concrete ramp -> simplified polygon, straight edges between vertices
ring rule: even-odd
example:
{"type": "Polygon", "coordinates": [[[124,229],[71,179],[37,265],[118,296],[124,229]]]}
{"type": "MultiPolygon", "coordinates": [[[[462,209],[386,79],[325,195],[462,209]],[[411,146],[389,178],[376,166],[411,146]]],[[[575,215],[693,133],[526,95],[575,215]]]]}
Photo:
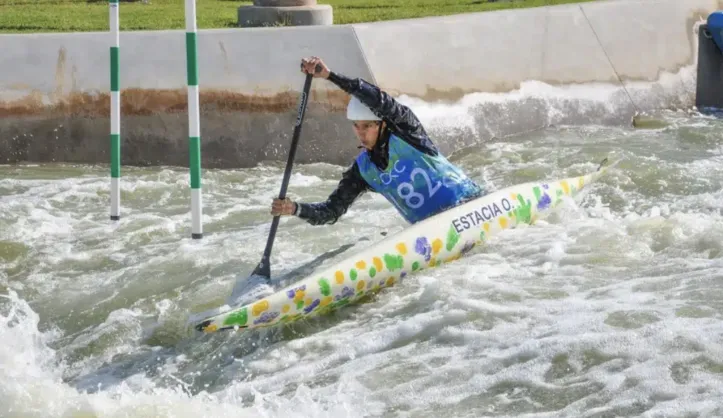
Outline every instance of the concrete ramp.
{"type": "Polygon", "coordinates": [[[578,5],[553,7],[469,14],[445,17],[355,25],[355,29],[370,66],[380,83],[391,91],[410,95],[428,100],[447,99],[459,99],[465,94],[480,92],[500,93],[518,89],[523,81],[536,80],[555,85],[560,84],[595,82],[617,83],[617,78],[578,5]]]}
{"type": "Polygon", "coordinates": [[[723,7],[723,2],[714,0],[656,0],[644,1],[610,0],[548,7],[468,14],[412,20],[357,24],[354,28],[371,69],[381,84],[397,92],[432,100],[439,98],[459,98],[462,94],[477,92],[507,92],[518,88],[523,81],[535,80],[554,85],[589,83],[619,83],[619,77],[624,81],[657,81],[663,71],[673,74],[694,63],[696,38],[695,25],[705,19],[713,11],[723,7]]]}

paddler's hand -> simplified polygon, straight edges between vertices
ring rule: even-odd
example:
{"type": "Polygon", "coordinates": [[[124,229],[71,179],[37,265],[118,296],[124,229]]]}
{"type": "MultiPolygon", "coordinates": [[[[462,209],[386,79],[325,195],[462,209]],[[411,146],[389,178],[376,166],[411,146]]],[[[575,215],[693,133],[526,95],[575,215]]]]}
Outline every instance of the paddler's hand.
{"type": "Polygon", "coordinates": [[[317,78],[328,78],[330,73],[329,69],[320,58],[313,56],[311,57],[302,59],[301,64],[301,72],[307,74],[311,74],[317,78]],[[319,71],[316,71],[317,64],[319,67],[319,71]]]}
{"type": "Polygon", "coordinates": [[[295,213],[297,204],[288,198],[282,200],[275,198],[272,203],[271,213],[273,216],[286,215],[292,215],[295,213]]]}

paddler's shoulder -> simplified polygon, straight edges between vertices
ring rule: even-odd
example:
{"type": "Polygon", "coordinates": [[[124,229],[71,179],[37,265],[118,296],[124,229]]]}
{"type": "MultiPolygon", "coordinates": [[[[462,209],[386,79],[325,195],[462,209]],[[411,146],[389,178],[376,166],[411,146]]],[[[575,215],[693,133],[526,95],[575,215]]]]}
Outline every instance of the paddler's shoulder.
{"type": "Polygon", "coordinates": [[[391,131],[390,133],[389,140],[392,140],[392,136],[399,140],[403,141],[423,153],[432,156],[436,156],[440,153],[438,149],[423,129],[410,132],[401,132],[391,131]]]}

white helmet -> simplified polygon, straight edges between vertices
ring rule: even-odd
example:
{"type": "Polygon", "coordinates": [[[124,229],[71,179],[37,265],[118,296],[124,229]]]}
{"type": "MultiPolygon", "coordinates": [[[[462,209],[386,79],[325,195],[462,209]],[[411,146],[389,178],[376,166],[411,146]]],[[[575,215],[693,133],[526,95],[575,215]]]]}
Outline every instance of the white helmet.
{"type": "Polygon", "coordinates": [[[355,121],[359,120],[362,121],[377,121],[382,120],[377,116],[364,104],[356,97],[352,96],[349,102],[347,109],[347,118],[350,120],[355,121]]]}

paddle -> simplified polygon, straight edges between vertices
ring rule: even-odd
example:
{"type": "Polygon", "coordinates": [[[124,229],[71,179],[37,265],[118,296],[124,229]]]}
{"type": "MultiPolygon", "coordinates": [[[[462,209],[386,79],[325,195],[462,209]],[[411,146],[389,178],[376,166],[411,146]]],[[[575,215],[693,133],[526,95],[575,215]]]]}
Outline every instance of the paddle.
{"type": "MultiPolygon", "coordinates": [[[[292,140],[279,195],[279,199],[285,199],[287,189],[290,178],[293,163],[304,117],[313,76],[307,73],[300,101],[296,123],[294,128],[292,140]]],[[[252,276],[260,276],[266,279],[266,281],[270,281],[270,255],[281,215],[274,216],[264,252],[261,260],[247,280],[251,280],[252,276]]],[[[318,63],[315,69],[316,74],[321,71],[321,67],[318,63]]]]}

